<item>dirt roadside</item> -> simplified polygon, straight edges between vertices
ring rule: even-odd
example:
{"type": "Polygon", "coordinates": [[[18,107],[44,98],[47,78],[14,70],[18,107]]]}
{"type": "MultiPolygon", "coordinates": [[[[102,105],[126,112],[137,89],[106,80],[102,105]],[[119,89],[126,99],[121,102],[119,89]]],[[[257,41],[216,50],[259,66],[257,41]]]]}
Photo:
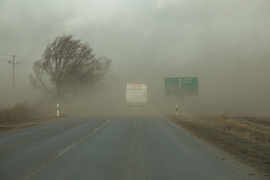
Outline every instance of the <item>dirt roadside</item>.
{"type": "Polygon", "coordinates": [[[216,117],[211,116],[194,119],[179,116],[177,117],[173,115],[167,115],[166,117],[170,120],[189,131],[195,135],[213,145],[232,156],[234,158],[258,171],[260,173],[270,178],[270,118],[237,117],[228,117],[224,114],[216,117]]]}
{"type": "Polygon", "coordinates": [[[60,118],[54,117],[56,118],[46,118],[34,120],[30,120],[26,122],[16,123],[18,124],[6,125],[0,125],[0,134],[2,134],[11,132],[22,129],[27,128],[34,126],[40,125],[61,120],[65,119],[67,117],[58,117],[60,118]]]}

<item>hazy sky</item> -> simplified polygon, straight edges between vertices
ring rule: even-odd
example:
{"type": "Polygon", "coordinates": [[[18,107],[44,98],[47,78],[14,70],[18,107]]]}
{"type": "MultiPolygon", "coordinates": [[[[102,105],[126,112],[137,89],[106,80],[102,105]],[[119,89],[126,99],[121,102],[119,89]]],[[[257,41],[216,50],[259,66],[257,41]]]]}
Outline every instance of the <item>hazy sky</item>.
{"type": "Polygon", "coordinates": [[[117,76],[128,81],[149,83],[157,94],[162,94],[164,89],[164,77],[199,76],[200,95],[198,98],[203,110],[209,112],[215,108],[225,112],[237,114],[236,107],[243,114],[253,110],[260,114],[267,114],[270,107],[270,23],[270,0],[113,0],[0,0],[0,90],[6,95],[10,91],[12,76],[12,66],[7,63],[13,53],[21,64],[16,67],[17,86],[28,91],[29,86],[28,77],[32,70],[32,63],[40,58],[46,46],[58,36],[65,34],[73,34],[77,38],[89,43],[94,49],[94,53],[99,56],[104,55],[112,59],[113,65],[112,72],[117,76]]]}

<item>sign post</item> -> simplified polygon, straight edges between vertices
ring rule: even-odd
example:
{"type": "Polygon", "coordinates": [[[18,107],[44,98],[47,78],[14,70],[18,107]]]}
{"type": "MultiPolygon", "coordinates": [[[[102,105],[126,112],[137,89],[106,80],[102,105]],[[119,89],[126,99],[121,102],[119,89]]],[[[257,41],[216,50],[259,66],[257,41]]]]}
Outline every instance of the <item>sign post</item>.
{"type": "MultiPolygon", "coordinates": [[[[179,99],[183,99],[187,96],[197,96],[198,94],[198,77],[167,77],[169,78],[165,78],[165,95],[168,96],[175,96],[179,99]]],[[[176,105],[176,110],[175,112],[177,117],[178,115],[178,105],[176,105]]]]}

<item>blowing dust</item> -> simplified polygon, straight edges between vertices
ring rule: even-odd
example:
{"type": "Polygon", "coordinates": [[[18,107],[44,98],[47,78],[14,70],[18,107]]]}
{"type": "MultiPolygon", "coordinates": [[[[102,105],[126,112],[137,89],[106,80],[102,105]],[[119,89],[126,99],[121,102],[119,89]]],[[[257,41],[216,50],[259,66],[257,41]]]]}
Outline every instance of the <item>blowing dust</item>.
{"type": "Polygon", "coordinates": [[[103,0],[84,1],[80,0],[76,1],[76,7],[72,1],[60,1],[52,3],[43,2],[43,7],[35,1],[29,0],[30,7],[21,2],[3,1],[0,10],[0,22],[2,39],[0,45],[0,106],[4,107],[21,102],[27,101],[43,115],[56,116],[56,104],[60,103],[60,114],[65,115],[87,116],[96,115],[110,115],[130,113],[162,114],[175,113],[175,106],[179,105],[179,114],[189,116],[218,115],[224,113],[230,116],[247,116],[270,117],[270,75],[269,71],[270,63],[270,46],[269,35],[270,23],[266,20],[270,18],[270,8],[268,0],[256,1],[251,0],[205,1],[195,0],[191,1],[159,0],[147,1],[120,0],[114,3],[103,0]],[[58,102],[49,99],[32,90],[28,79],[32,71],[32,64],[40,58],[47,44],[53,41],[55,37],[64,34],[72,34],[83,42],[90,43],[97,55],[104,55],[113,60],[110,74],[91,90],[87,90],[77,97],[68,97],[58,102]],[[199,87],[199,96],[188,96],[182,99],[172,96],[165,96],[165,77],[198,77],[199,87]],[[142,112],[125,110],[126,83],[146,83],[148,89],[146,110],[142,112]],[[12,88],[12,67],[8,62],[14,53],[16,57],[16,61],[20,61],[20,65],[16,66],[15,93],[12,88]],[[10,8],[14,9],[14,13],[10,13],[10,8]]]}

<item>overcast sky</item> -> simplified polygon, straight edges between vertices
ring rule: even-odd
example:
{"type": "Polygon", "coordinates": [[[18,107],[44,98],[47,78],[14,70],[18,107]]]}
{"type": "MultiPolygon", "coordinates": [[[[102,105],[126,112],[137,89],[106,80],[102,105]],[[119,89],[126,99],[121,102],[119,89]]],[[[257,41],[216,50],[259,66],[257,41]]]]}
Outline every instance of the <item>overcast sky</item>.
{"type": "Polygon", "coordinates": [[[248,110],[256,108],[258,112],[266,113],[270,107],[269,103],[270,81],[270,0],[113,0],[0,0],[0,91],[10,91],[4,87],[10,86],[12,67],[7,63],[13,53],[21,64],[16,67],[16,75],[22,78],[18,84],[28,84],[28,77],[32,70],[32,63],[40,58],[47,44],[52,42],[58,36],[72,34],[76,38],[88,43],[94,48],[94,53],[98,56],[104,55],[112,59],[113,65],[112,71],[119,76],[124,76],[128,79],[139,82],[153,82],[153,87],[163,89],[164,77],[199,76],[201,100],[210,104],[216,104],[220,101],[225,101],[220,106],[226,111],[233,104],[242,103],[248,110]],[[229,97],[233,97],[234,101],[228,100],[229,97]]]}

